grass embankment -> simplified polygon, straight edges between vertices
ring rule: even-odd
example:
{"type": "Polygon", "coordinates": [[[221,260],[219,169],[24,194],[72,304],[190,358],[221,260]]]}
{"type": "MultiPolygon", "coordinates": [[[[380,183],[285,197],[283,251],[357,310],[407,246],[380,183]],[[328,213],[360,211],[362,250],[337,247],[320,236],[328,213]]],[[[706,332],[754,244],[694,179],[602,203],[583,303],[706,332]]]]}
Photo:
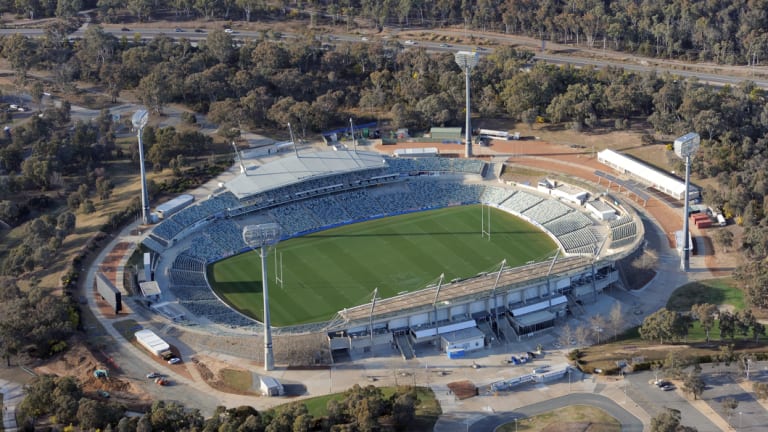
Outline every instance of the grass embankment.
{"type": "MultiPolygon", "coordinates": [[[[706,342],[706,330],[695,320],[684,340],[659,344],[659,341],[647,341],[640,338],[638,328],[633,328],[618,337],[616,341],[592,346],[581,350],[580,364],[583,371],[590,372],[598,367],[607,373],[618,373],[617,361],[629,361],[635,358],[643,358],[643,362],[646,366],[655,361],[663,361],[671,350],[678,351],[682,357],[707,362],[721,354],[720,347],[726,345],[733,345],[735,353],[751,353],[765,356],[768,337],[760,336],[756,341],[751,332],[747,335],[738,334],[734,339],[720,337],[719,323],[716,319],[710,331],[710,341],[706,342]]],[[[730,278],[694,282],[684,285],[674,291],[667,304],[668,309],[681,312],[689,312],[693,304],[710,303],[727,310],[736,311],[744,310],[745,305],[743,293],[730,278]]]]}
{"type": "MultiPolygon", "coordinates": [[[[416,408],[416,418],[406,431],[413,432],[419,432],[432,430],[439,416],[442,412],[439,403],[436,399],[432,390],[425,387],[416,387],[417,396],[418,402],[416,408]]],[[[344,399],[344,393],[336,393],[308,399],[302,401],[308,409],[309,414],[316,418],[324,417],[328,415],[327,406],[328,402],[332,400],[340,401],[344,399]]],[[[397,388],[393,387],[381,387],[384,398],[388,398],[397,392],[397,388]]],[[[279,406],[274,409],[278,410],[282,407],[279,406]]]]}
{"type": "MultiPolygon", "coordinates": [[[[502,260],[507,259],[508,266],[518,266],[532,260],[542,260],[556,251],[556,246],[546,235],[532,225],[501,211],[493,210],[491,216],[491,240],[481,237],[481,209],[477,206],[463,206],[397,216],[344,226],[289,240],[278,245],[276,251],[270,253],[268,266],[272,323],[278,327],[327,320],[343,308],[369,302],[373,291],[377,286],[379,298],[392,297],[401,292],[420,290],[445,272],[445,280],[473,276],[482,271],[495,271],[502,260]],[[275,259],[282,260],[284,284],[278,285],[274,280],[275,259]]],[[[241,313],[258,318],[262,316],[261,272],[256,253],[247,253],[216,263],[210,267],[208,275],[214,290],[241,313]]]]}
{"type": "Polygon", "coordinates": [[[507,423],[495,430],[499,432],[538,431],[556,432],[561,431],[598,432],[617,432],[622,430],[620,422],[603,410],[595,407],[582,405],[573,405],[519,420],[517,424],[513,422],[507,423]]]}
{"type": "Polygon", "coordinates": [[[720,279],[714,279],[689,283],[678,288],[671,295],[667,303],[667,309],[675,311],[684,312],[690,311],[693,305],[706,303],[716,305],[730,305],[736,310],[742,310],[745,306],[744,296],[742,291],[738,288],[735,282],[732,278],[724,278],[720,279]]]}

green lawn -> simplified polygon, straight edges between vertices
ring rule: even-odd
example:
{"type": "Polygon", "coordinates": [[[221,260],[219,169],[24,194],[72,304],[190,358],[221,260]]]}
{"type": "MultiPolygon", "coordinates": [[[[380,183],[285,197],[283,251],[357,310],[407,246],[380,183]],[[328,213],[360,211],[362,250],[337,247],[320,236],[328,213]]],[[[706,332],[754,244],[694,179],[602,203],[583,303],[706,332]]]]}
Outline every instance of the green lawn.
{"type": "MultiPolygon", "coordinates": [[[[369,302],[374,289],[378,288],[380,298],[391,297],[403,291],[413,291],[421,289],[444,273],[447,280],[472,276],[480,272],[495,270],[505,257],[509,266],[517,266],[532,260],[542,260],[553,254],[557,247],[549,237],[533,226],[504,212],[493,209],[491,217],[491,241],[480,236],[481,215],[479,206],[464,206],[403,215],[345,226],[286,241],[278,245],[277,253],[271,252],[269,260],[270,311],[273,326],[283,326],[327,320],[341,309],[369,302]],[[283,287],[275,282],[275,257],[282,255],[283,287]]],[[[208,277],[214,290],[231,305],[243,313],[258,319],[262,317],[261,273],[256,253],[246,253],[214,264],[208,268],[208,277]]]]}
{"type": "Polygon", "coordinates": [[[686,312],[691,310],[691,306],[695,304],[706,303],[717,305],[725,304],[732,305],[737,310],[742,310],[745,306],[743,293],[731,278],[721,278],[689,283],[678,288],[673,292],[667,304],[667,309],[675,311],[686,312]]]}
{"type": "Polygon", "coordinates": [[[521,419],[517,423],[511,422],[505,424],[496,429],[497,432],[538,431],[544,430],[559,431],[617,432],[622,430],[620,422],[605,411],[597,407],[582,405],[573,405],[547,412],[528,418],[521,419]]]}
{"type": "MultiPolygon", "coordinates": [[[[439,403],[436,399],[432,390],[424,387],[416,387],[418,403],[416,409],[416,418],[407,431],[411,431],[418,432],[432,430],[439,416],[442,412],[439,403]]],[[[344,393],[336,393],[302,400],[309,412],[315,418],[320,418],[328,415],[327,405],[330,400],[342,401],[344,398],[344,393]]],[[[389,398],[396,393],[397,388],[393,387],[382,387],[381,390],[385,398],[389,398]]],[[[288,404],[282,405],[275,407],[277,411],[295,401],[288,404]]]]}

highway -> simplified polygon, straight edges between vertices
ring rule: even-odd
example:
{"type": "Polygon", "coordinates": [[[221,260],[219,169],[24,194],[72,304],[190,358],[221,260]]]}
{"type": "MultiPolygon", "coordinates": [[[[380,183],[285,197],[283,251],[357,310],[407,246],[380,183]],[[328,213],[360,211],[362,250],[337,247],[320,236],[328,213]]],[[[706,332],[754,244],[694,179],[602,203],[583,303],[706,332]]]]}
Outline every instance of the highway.
{"type": "MultiPolygon", "coordinates": [[[[744,67],[729,67],[718,65],[699,65],[691,63],[674,62],[676,67],[663,65],[673,63],[660,59],[639,57],[628,53],[602,51],[603,58],[592,58],[599,56],[591,55],[601,50],[583,50],[555,44],[549,44],[548,52],[535,52],[534,60],[552,64],[569,65],[576,67],[588,67],[603,68],[609,66],[623,68],[629,71],[646,73],[651,72],[662,74],[668,73],[683,78],[693,78],[712,85],[736,85],[749,79],[762,89],[768,89],[768,80],[760,76],[748,76],[750,71],[744,67]],[[706,68],[712,71],[689,70],[693,67],[706,68]],[[574,54],[552,53],[569,51],[574,54]],[[582,51],[587,54],[579,55],[582,51]]],[[[462,44],[448,44],[414,39],[415,45],[402,45],[406,37],[400,38],[395,34],[382,36],[376,35],[366,36],[341,33],[324,34],[317,37],[334,41],[369,43],[398,41],[404,49],[421,48],[437,52],[448,52],[477,49],[482,56],[494,52],[494,47],[462,44]]],[[[196,30],[194,26],[181,26],[177,32],[175,28],[129,27],[110,27],[103,30],[118,38],[139,36],[145,39],[150,39],[162,35],[177,39],[186,38],[194,43],[205,39],[211,30],[205,29],[196,30]]],[[[531,38],[501,34],[484,34],[482,38],[495,44],[511,45],[515,46],[526,45],[528,49],[540,43],[531,38]]],[[[41,29],[7,29],[0,29],[0,35],[21,34],[30,37],[42,37],[45,31],[41,29]]],[[[237,30],[231,34],[235,39],[242,40],[261,38],[264,33],[257,31],[245,31],[237,30]]],[[[437,35],[449,34],[460,37],[464,32],[447,32],[443,30],[424,30],[420,33],[431,32],[437,35]]],[[[87,24],[70,34],[71,38],[82,38],[87,24]]],[[[304,37],[298,34],[281,33],[283,39],[304,37]]],[[[757,71],[763,72],[766,68],[758,66],[757,71]]]]}

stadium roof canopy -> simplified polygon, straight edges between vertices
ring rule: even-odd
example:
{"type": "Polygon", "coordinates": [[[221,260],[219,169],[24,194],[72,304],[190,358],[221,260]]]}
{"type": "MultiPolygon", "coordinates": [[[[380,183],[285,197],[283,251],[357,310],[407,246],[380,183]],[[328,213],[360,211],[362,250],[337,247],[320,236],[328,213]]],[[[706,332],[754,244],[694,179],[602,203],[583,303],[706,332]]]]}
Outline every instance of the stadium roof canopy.
{"type": "Polygon", "coordinates": [[[246,173],[242,174],[225,184],[226,188],[232,192],[237,198],[241,199],[291,184],[340,173],[347,173],[377,168],[386,167],[386,160],[380,153],[342,150],[335,151],[326,151],[310,153],[301,153],[297,156],[293,154],[268,163],[263,165],[247,169],[246,173]]]}

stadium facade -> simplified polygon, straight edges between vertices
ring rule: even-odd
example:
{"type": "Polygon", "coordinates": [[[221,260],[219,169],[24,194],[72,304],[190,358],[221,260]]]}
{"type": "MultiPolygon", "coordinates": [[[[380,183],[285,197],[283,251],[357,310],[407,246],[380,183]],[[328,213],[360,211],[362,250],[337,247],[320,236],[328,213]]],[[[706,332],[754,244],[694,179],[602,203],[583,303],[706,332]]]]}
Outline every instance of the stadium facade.
{"type": "Polygon", "coordinates": [[[238,219],[256,217],[279,223],[286,239],[337,226],[381,217],[457,205],[482,204],[495,207],[532,223],[556,241],[562,251],[558,258],[430,286],[417,291],[341,310],[331,321],[281,330],[288,331],[326,331],[331,350],[361,349],[380,344],[396,344],[406,358],[412,355],[414,346],[423,343],[448,343],[451,334],[475,327],[485,334],[487,342],[496,339],[514,340],[525,334],[551,327],[556,321],[570,313],[578,313],[583,303],[594,301],[600,293],[620,279],[614,262],[637,249],[643,237],[642,226],[632,209],[602,198],[592,190],[591,199],[613,209],[617,216],[609,221],[595,220],[585,207],[561,201],[533,188],[483,181],[489,165],[481,160],[453,158],[393,158],[377,153],[340,150],[286,156],[271,163],[248,169],[208,199],[184,209],[158,224],[143,244],[165,256],[165,271],[170,277],[170,291],[188,311],[227,326],[259,326],[253,320],[232,310],[216,297],[206,282],[206,265],[248,250],[242,241],[238,219]]]}

